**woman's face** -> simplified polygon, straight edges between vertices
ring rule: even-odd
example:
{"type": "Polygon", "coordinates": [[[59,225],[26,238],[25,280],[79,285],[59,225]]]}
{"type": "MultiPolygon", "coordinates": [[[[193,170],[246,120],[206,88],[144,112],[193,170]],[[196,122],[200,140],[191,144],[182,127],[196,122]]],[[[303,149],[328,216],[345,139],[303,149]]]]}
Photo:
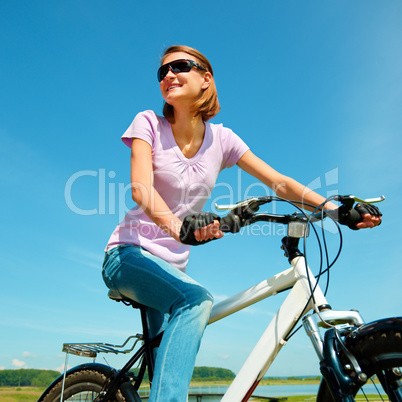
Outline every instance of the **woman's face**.
{"type": "MultiPolygon", "coordinates": [[[[212,77],[210,73],[194,67],[188,72],[174,73],[170,70],[160,83],[160,87],[163,98],[166,102],[174,107],[178,107],[180,105],[191,107],[192,103],[199,98],[202,93],[209,85],[212,77]]],[[[191,60],[200,64],[198,60],[189,54],[182,52],[175,52],[167,55],[163,60],[163,64],[167,64],[176,60],[185,59],[191,60]]]]}

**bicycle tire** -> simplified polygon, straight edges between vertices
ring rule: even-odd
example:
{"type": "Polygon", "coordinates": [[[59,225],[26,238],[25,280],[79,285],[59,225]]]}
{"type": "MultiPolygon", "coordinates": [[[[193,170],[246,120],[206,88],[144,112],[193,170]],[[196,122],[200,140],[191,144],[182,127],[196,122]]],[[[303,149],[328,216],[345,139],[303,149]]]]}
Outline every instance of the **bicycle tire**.
{"type": "MultiPolygon", "coordinates": [[[[103,372],[91,369],[83,368],[67,374],[66,377],[64,387],[63,401],[94,401],[103,387],[108,377],[103,372]]],[[[52,387],[47,390],[42,400],[44,402],[60,402],[63,381],[61,380],[54,383],[52,387]]],[[[136,392],[131,390],[129,394],[121,387],[116,393],[114,399],[109,402],[128,402],[130,401],[141,402],[141,399],[136,392]]]]}
{"type": "MultiPolygon", "coordinates": [[[[368,379],[366,384],[373,383],[375,378],[383,375],[388,370],[393,370],[400,373],[393,376],[392,384],[395,390],[389,394],[386,389],[388,385],[386,384],[375,383],[375,387],[382,396],[380,400],[388,400],[396,402],[402,401],[402,382],[400,372],[402,365],[402,318],[392,318],[374,322],[365,326],[346,337],[345,344],[349,350],[357,360],[363,372],[367,375],[368,379]],[[389,399],[382,399],[388,395],[389,399]]],[[[334,400],[328,386],[324,379],[322,379],[317,396],[317,402],[329,402],[334,400]]],[[[364,386],[360,387],[356,387],[351,394],[354,399],[361,389],[364,395],[358,394],[359,399],[370,401],[371,396],[364,392],[364,386]]],[[[339,351],[339,359],[347,365],[347,360],[343,354],[339,351]]],[[[377,393],[375,401],[380,397],[377,393]]]]}

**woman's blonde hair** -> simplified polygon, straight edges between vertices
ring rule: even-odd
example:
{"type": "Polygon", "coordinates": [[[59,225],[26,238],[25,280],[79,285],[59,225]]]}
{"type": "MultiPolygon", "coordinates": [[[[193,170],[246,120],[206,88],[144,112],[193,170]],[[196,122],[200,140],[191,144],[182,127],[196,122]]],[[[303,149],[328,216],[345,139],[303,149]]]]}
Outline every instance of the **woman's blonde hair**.
{"type": "MultiPolygon", "coordinates": [[[[195,115],[200,115],[205,122],[215,116],[220,110],[216,87],[213,75],[213,70],[211,65],[207,58],[197,50],[187,46],[175,45],[166,49],[161,60],[161,64],[162,66],[167,55],[178,52],[184,52],[195,58],[197,62],[198,62],[210,72],[212,76],[211,82],[208,88],[204,90],[204,91],[198,100],[194,104],[192,109],[195,115]]],[[[163,114],[170,123],[174,123],[174,107],[164,102],[163,114]]]]}

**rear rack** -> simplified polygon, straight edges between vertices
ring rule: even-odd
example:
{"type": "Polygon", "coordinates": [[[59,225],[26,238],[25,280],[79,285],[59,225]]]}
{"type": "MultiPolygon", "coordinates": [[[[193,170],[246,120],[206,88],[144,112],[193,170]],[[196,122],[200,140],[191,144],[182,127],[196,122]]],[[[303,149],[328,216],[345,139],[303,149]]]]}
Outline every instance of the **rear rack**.
{"type": "Polygon", "coordinates": [[[127,339],[122,345],[116,345],[105,343],[67,343],[63,344],[62,351],[68,354],[72,354],[85,357],[96,358],[98,353],[104,353],[125,354],[129,353],[133,351],[139,341],[142,341],[143,337],[140,333],[129,337],[127,339]],[[124,349],[131,339],[135,339],[130,349],[128,346],[124,349]]]}

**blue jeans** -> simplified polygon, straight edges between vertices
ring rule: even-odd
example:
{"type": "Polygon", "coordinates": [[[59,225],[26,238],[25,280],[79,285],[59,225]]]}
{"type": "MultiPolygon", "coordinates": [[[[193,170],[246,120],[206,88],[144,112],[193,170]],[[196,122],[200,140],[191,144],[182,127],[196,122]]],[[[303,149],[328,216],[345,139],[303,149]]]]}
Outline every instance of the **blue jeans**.
{"type": "Polygon", "coordinates": [[[119,245],[106,253],[102,272],[105,283],[109,288],[150,308],[149,318],[150,322],[150,333],[152,337],[163,329],[165,331],[157,353],[154,374],[149,402],[183,402],[187,400],[187,394],[202,336],[208,321],[213,301],[212,297],[208,291],[188,276],[163,260],[139,247],[131,245],[119,245]],[[166,314],[167,320],[162,318],[166,314]]]}

